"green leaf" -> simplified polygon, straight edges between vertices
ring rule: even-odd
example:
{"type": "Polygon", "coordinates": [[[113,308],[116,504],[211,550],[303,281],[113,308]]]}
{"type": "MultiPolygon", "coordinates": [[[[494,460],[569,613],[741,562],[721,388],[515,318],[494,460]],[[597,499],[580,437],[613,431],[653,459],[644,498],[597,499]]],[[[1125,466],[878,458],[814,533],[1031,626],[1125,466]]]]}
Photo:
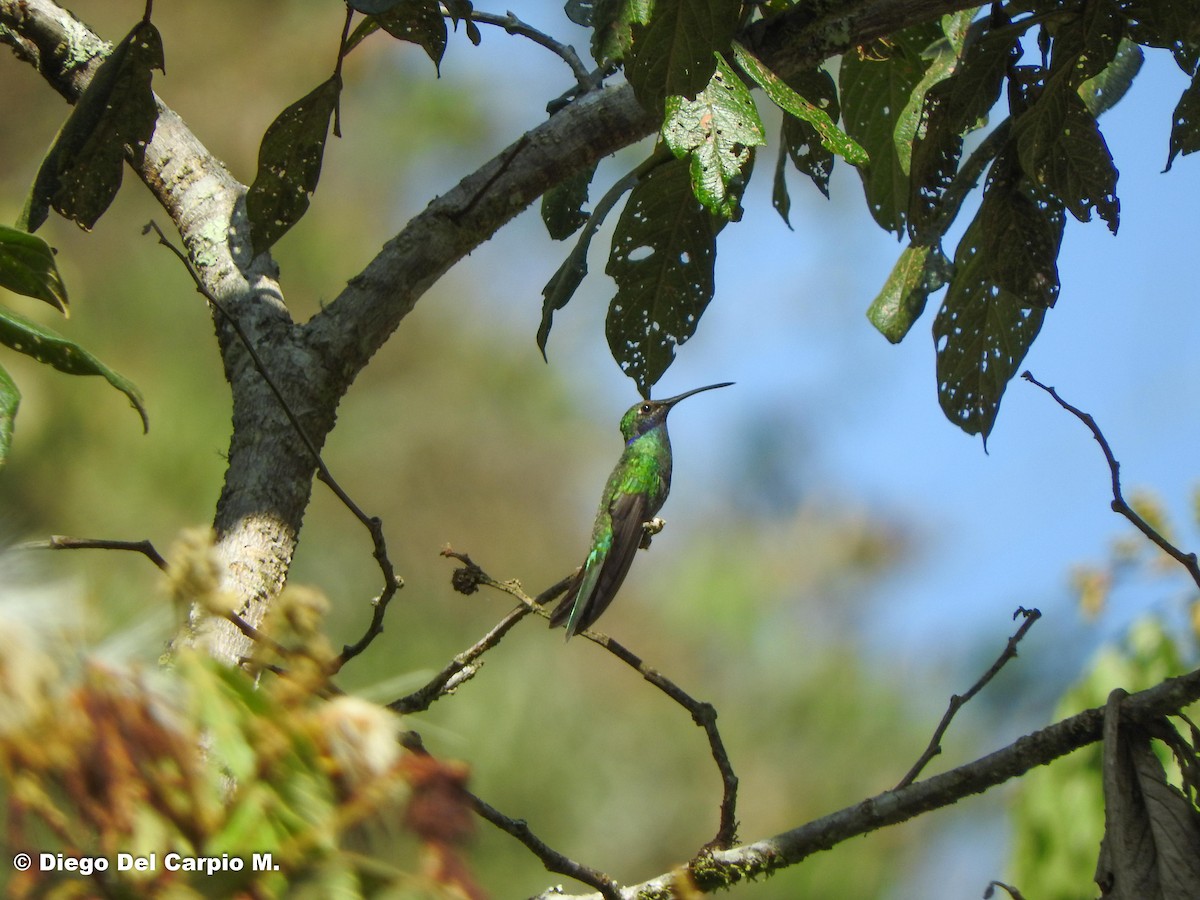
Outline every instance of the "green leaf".
{"type": "Polygon", "coordinates": [[[0,469],[5,464],[11,444],[15,417],[20,402],[21,396],[15,383],[4,369],[0,367],[0,469]]]}
{"type": "Polygon", "coordinates": [[[710,83],[692,100],[673,95],[666,100],[666,116],[662,129],[664,140],[676,157],[689,159],[693,188],[697,198],[711,211],[728,219],[740,218],[740,198],[746,182],[754,147],[765,143],[764,129],[749,90],[727,63],[718,55],[710,83]]]}
{"type": "Polygon", "coordinates": [[[843,158],[852,165],[859,166],[867,164],[869,160],[865,150],[837,126],[826,111],[803,97],[740,44],[735,42],[733,48],[737,63],[764,91],[771,100],[784,111],[810,125],[816,133],[825,149],[843,158]]]}
{"type": "Polygon", "coordinates": [[[43,239],[24,231],[0,225],[0,286],[20,294],[39,299],[54,307],[64,314],[68,314],[68,301],[66,289],[55,263],[54,251],[43,239]]]}
{"type": "Polygon", "coordinates": [[[694,197],[687,161],[674,159],[651,170],[633,189],[616,227],[606,271],[617,283],[617,293],[611,302],[606,323],[606,332],[612,356],[645,396],[674,360],[674,348],[691,338],[714,290],[715,237],[720,224],[694,197]]]}
{"type": "Polygon", "coordinates": [[[1115,0],[1089,0],[1082,7],[1080,14],[1069,19],[1055,30],[1051,71],[1052,75],[1063,75],[1076,88],[1083,82],[1097,75],[1108,66],[1117,52],[1124,33],[1124,24],[1115,0]]]}
{"type": "Polygon", "coordinates": [[[1165,170],[1170,169],[1176,156],[1181,154],[1186,155],[1200,150],[1200,72],[1197,72],[1192,81],[1182,94],[1173,114],[1169,154],[1165,170]]]}
{"type": "Polygon", "coordinates": [[[657,0],[652,5],[652,13],[646,26],[634,30],[632,57],[626,64],[626,76],[642,106],[650,112],[661,111],[668,96],[694,97],[709,84],[716,66],[715,54],[727,51],[737,28],[741,4],[735,0],[657,0]]]}
{"type": "Polygon", "coordinates": [[[1117,171],[1096,120],[1068,77],[1056,76],[1051,78],[1033,104],[1014,121],[1014,133],[1022,168],[1046,191],[1055,197],[1081,222],[1089,221],[1093,208],[1115,234],[1119,223],[1119,202],[1116,196],[1117,171]]]}
{"type": "Polygon", "coordinates": [[[583,207],[588,201],[590,183],[595,173],[594,165],[557,184],[543,195],[541,205],[541,215],[548,234],[555,240],[564,240],[580,228],[588,219],[588,214],[583,211],[583,207]]]}
{"type": "Polygon", "coordinates": [[[880,226],[899,235],[904,231],[909,205],[909,159],[895,141],[896,125],[916,85],[920,82],[928,65],[923,53],[932,43],[944,37],[938,23],[924,23],[904,30],[860,53],[849,53],[843,56],[839,73],[842,113],[845,130],[868,154],[870,162],[859,169],[870,212],[880,226]]]}
{"type": "Polygon", "coordinates": [[[1122,0],[1121,13],[1128,21],[1128,34],[1131,39],[1142,45],[1170,49],[1178,65],[1189,77],[1196,74],[1200,56],[1200,2],[1196,0],[1122,0]]]}
{"type": "Polygon", "coordinates": [[[141,417],[144,430],[148,430],[148,418],[140,393],[134,384],[109,368],[80,346],[49,329],[8,310],[0,309],[0,343],[65,373],[75,375],[98,375],[103,377],[114,387],[126,395],[141,417]]]}
{"type": "Polygon", "coordinates": [[[246,203],[251,226],[252,249],[255,255],[265,252],[303,216],[309,205],[309,198],[317,187],[330,123],[338,107],[342,84],[340,76],[336,74],[303,98],[285,109],[267,129],[260,146],[257,176],[247,192],[246,203]]]}
{"type": "Polygon", "coordinates": [[[1065,217],[1052,205],[1031,195],[1029,185],[1008,155],[994,162],[983,202],[955,251],[953,279],[934,324],[939,401],[948,418],[969,434],[981,434],[986,444],[1004,392],[1040,329],[1046,308],[1053,305],[1059,290],[1056,262],[1065,217]]]}
{"type": "Polygon", "coordinates": [[[1080,84],[1078,91],[1088,110],[1095,118],[1114,106],[1124,97],[1141,68],[1144,60],[1144,54],[1138,45],[1128,40],[1122,40],[1112,61],[1102,71],[1080,84]]]}
{"type": "MultiPolygon", "coordinates": [[[[785,151],[797,169],[808,177],[825,197],[829,198],[829,180],[832,173],[835,153],[825,145],[826,138],[810,121],[790,115],[784,117],[781,127],[781,159],[785,151]]],[[[830,74],[822,69],[814,69],[787,79],[787,85],[810,104],[828,115],[831,122],[836,122],[840,115],[836,86],[830,74]]],[[[777,170],[777,191],[783,173],[777,170]]]]}
{"type": "Polygon", "coordinates": [[[630,56],[633,46],[633,25],[644,25],[649,21],[654,5],[653,0],[595,0],[591,5],[590,17],[593,30],[592,55],[596,62],[602,66],[621,62],[630,56]]]}
{"type": "MultiPolygon", "coordinates": [[[[355,36],[371,23],[382,29],[396,39],[415,44],[423,48],[440,73],[440,63],[444,55],[448,35],[445,20],[441,12],[438,0],[391,0],[385,4],[386,8],[378,11],[362,10],[373,13],[370,19],[356,29],[355,36]]],[[[353,38],[348,42],[351,47],[362,38],[353,38]]],[[[363,0],[357,0],[353,5],[358,9],[363,0]]]]}
{"type": "Polygon", "coordinates": [[[945,285],[953,273],[953,268],[939,246],[910,244],[901,254],[883,287],[868,309],[868,320],[892,343],[900,343],[924,310],[929,295],[945,285]]]}
{"type": "Polygon", "coordinates": [[[117,45],[98,69],[64,124],[40,168],[18,226],[33,232],[45,221],[50,207],[89,231],[111,203],[121,184],[126,154],[140,155],[154,133],[158,112],[151,85],[153,70],[165,67],[160,33],[149,21],[142,21],[117,45]]]}
{"type": "MultiPolygon", "coordinates": [[[[788,148],[786,139],[781,133],[781,144],[777,157],[773,182],[772,199],[773,206],[790,229],[792,228],[789,217],[790,213],[791,202],[786,180],[786,165],[788,158],[788,148]]],[[[827,178],[824,183],[814,180],[820,190],[828,196],[827,178]]]]}

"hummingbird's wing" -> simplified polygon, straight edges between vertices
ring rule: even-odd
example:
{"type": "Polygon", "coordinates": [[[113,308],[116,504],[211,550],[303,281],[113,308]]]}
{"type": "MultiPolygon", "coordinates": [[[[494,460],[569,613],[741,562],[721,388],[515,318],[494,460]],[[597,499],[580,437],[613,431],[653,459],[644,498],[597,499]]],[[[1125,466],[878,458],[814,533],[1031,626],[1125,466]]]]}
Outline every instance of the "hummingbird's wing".
{"type": "Polygon", "coordinates": [[[550,617],[551,628],[567,622],[567,638],[591,626],[607,608],[623,583],[642,540],[644,522],[648,516],[647,496],[643,493],[619,493],[610,508],[611,537],[607,544],[594,547],[583,567],[550,617]]]}

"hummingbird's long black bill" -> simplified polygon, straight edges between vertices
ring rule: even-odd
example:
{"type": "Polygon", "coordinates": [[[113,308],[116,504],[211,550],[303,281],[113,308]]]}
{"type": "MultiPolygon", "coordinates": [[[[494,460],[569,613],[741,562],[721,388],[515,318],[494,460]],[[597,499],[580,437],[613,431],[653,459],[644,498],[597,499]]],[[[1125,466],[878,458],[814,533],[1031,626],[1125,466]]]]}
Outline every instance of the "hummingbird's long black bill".
{"type": "Polygon", "coordinates": [[[664,400],[650,401],[662,405],[672,405],[695,394],[709,390],[731,386],[736,383],[730,382],[718,383],[696,388],[664,400]]]}

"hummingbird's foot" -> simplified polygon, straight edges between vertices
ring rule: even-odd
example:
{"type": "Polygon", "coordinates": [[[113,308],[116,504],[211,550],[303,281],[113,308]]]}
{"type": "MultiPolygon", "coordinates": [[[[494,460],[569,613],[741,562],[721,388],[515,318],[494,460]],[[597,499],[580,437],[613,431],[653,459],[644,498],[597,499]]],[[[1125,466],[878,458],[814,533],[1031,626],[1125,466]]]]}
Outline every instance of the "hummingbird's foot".
{"type": "Polygon", "coordinates": [[[639,545],[639,549],[649,549],[652,537],[662,531],[665,526],[665,520],[655,517],[643,524],[643,535],[639,545]]]}

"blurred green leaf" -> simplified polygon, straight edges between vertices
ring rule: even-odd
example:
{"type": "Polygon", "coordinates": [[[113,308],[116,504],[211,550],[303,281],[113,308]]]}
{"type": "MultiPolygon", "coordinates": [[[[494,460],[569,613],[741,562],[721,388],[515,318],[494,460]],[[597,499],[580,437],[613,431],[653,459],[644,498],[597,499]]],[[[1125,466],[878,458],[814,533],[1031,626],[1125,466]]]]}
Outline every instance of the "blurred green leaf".
{"type": "Polygon", "coordinates": [[[595,165],[557,184],[543,195],[541,203],[541,217],[549,235],[555,240],[564,240],[580,228],[588,220],[588,214],[583,211],[583,207],[588,201],[590,183],[595,173],[595,165]]]}
{"type": "Polygon", "coordinates": [[[6,371],[0,366],[0,469],[6,461],[11,444],[15,418],[21,397],[19,390],[15,383],[6,371]]]}
{"type": "MultiPolygon", "coordinates": [[[[667,97],[674,96],[693,98],[708,84],[716,67],[715,54],[727,51],[737,27],[741,4],[735,0],[657,0],[651,5],[652,13],[644,27],[634,30],[632,57],[626,64],[625,74],[642,106],[654,114],[662,109],[667,97]]],[[[638,7],[642,4],[622,4],[638,7]]]]}
{"type": "Polygon", "coordinates": [[[798,93],[739,43],[733,45],[736,62],[764,91],[774,103],[786,112],[810,125],[819,137],[822,145],[828,150],[856,166],[864,165],[869,162],[866,151],[836,125],[828,113],[798,93]]]}
{"type": "Polygon", "coordinates": [[[44,240],[27,232],[0,225],[0,286],[20,294],[40,299],[64,313],[68,314],[68,301],[66,289],[55,263],[54,251],[44,240]]]}
{"type": "Polygon", "coordinates": [[[284,110],[267,129],[260,146],[257,176],[247,192],[246,204],[251,226],[252,248],[256,255],[266,251],[302,217],[318,184],[329,127],[338,107],[342,86],[341,75],[335,74],[307,95],[284,110]]]}
{"type": "Polygon", "coordinates": [[[653,0],[595,0],[586,4],[579,4],[578,16],[584,15],[583,6],[587,7],[586,15],[593,29],[592,54],[597,63],[603,65],[622,62],[631,52],[633,45],[633,25],[645,25],[649,20],[654,4],[653,0]]]}
{"type": "Polygon", "coordinates": [[[42,326],[11,311],[0,309],[0,343],[65,373],[76,375],[98,375],[103,377],[113,386],[126,395],[141,417],[144,429],[148,429],[148,418],[140,393],[134,384],[106,366],[95,357],[75,343],[42,326]]]}
{"type": "Polygon", "coordinates": [[[901,254],[880,292],[869,307],[867,314],[869,321],[892,343],[900,342],[924,310],[929,294],[938,290],[950,280],[953,268],[939,246],[910,244],[901,254]]]}
{"type": "Polygon", "coordinates": [[[40,168],[18,226],[33,232],[46,220],[50,206],[88,231],[109,207],[121,184],[126,153],[140,154],[153,135],[158,115],[152,88],[152,70],[164,70],[162,39],[154,25],[143,20],[116,46],[97,71],[64,124],[40,168]]]}
{"type": "Polygon", "coordinates": [[[671,160],[651,170],[634,188],[617,224],[606,271],[618,285],[609,309],[605,328],[610,350],[623,371],[634,380],[644,398],[674,359],[674,346],[685,342],[694,332],[714,290],[715,237],[720,223],[697,201],[692,189],[689,163],[685,160],[671,160]]]}
{"type": "Polygon", "coordinates": [[[721,56],[716,56],[716,68],[707,86],[692,100],[677,96],[667,97],[662,133],[666,144],[677,157],[689,159],[693,189],[698,200],[713,213],[734,220],[740,217],[740,200],[753,156],[753,147],[766,143],[763,126],[748,88],[721,56]]]}
{"type": "Polygon", "coordinates": [[[1078,91],[1088,110],[1092,115],[1097,117],[1113,107],[1124,97],[1141,68],[1144,60],[1144,54],[1138,45],[1128,40],[1122,40],[1117,51],[1109,65],[1097,74],[1080,84],[1078,91]]]}

